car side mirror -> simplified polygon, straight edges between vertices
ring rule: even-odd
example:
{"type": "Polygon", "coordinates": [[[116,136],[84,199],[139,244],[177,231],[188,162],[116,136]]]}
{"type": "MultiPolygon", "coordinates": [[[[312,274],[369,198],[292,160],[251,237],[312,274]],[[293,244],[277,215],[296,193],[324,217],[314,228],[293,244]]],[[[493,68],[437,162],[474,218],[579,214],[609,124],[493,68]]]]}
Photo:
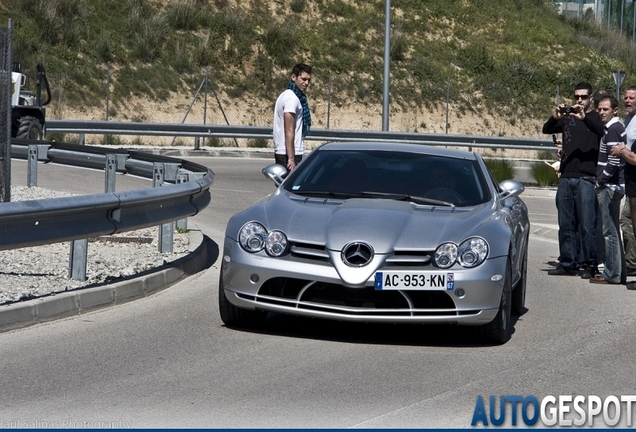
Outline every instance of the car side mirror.
{"type": "Polygon", "coordinates": [[[500,196],[502,199],[514,196],[518,196],[525,191],[525,186],[521,183],[515,180],[510,179],[502,181],[499,185],[502,190],[500,196]]]}
{"type": "Polygon", "coordinates": [[[262,171],[265,176],[270,179],[275,183],[277,187],[280,186],[288,174],[287,168],[282,165],[278,164],[273,164],[265,167],[262,171]]]}

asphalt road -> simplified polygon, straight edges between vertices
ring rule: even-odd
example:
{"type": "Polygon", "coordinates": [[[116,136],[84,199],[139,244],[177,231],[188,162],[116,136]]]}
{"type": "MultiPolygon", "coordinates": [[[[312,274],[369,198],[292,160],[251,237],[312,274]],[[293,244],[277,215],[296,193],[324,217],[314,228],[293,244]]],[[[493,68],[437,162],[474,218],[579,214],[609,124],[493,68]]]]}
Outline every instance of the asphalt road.
{"type": "MultiPolygon", "coordinates": [[[[366,325],[272,316],[259,331],[243,331],[224,328],[217,311],[218,254],[213,267],[151,297],[76,317],[0,334],[0,427],[97,426],[167,427],[318,428],[470,427],[478,396],[533,395],[540,400],[547,395],[613,395],[636,394],[636,331],[636,293],[621,286],[598,286],[576,277],[548,277],[546,261],[558,256],[555,239],[534,235],[530,239],[527,312],[515,322],[512,340],[501,347],[477,344],[466,327],[429,326],[366,325]]],[[[200,229],[219,246],[227,219],[273,189],[273,184],[259,172],[269,159],[197,158],[197,162],[210,166],[216,174],[210,206],[188,222],[191,229],[200,229]]],[[[61,170],[49,166],[50,172],[39,176],[40,185],[59,184],[61,189],[83,193],[103,191],[103,178],[88,170],[61,170]]],[[[553,197],[528,194],[524,198],[530,209],[533,229],[556,224],[553,197]]],[[[118,187],[143,180],[118,178],[118,187]]]]}

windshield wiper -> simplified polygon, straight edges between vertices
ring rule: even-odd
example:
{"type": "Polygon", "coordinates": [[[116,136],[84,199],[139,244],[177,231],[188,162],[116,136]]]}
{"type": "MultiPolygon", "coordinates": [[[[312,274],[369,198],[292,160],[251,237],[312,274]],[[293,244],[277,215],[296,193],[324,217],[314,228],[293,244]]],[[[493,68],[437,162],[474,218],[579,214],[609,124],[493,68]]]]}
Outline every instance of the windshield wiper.
{"type": "Polygon", "coordinates": [[[403,201],[408,201],[427,204],[433,204],[446,206],[455,207],[455,204],[447,201],[440,200],[424,197],[405,194],[394,193],[376,192],[363,191],[359,194],[363,196],[375,197],[379,197],[403,201]]]}
{"type": "Polygon", "coordinates": [[[303,196],[319,196],[336,197],[340,198],[347,197],[345,198],[358,197],[362,195],[359,193],[354,193],[335,191],[321,191],[305,190],[300,191],[291,191],[292,193],[303,196]]]}
{"type": "Polygon", "coordinates": [[[446,201],[423,197],[406,194],[381,192],[370,191],[354,192],[330,191],[306,191],[291,191],[295,194],[305,196],[324,196],[338,198],[358,198],[362,197],[373,198],[382,198],[403,201],[409,201],[424,204],[431,204],[444,206],[455,207],[453,203],[446,201]]]}

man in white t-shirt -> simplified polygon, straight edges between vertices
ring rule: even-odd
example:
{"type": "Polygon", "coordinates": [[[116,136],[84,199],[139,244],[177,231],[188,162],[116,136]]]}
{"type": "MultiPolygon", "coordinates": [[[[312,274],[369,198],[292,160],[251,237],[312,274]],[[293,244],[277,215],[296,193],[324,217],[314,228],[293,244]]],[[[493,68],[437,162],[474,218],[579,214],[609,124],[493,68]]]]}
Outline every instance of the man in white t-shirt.
{"type": "MultiPolygon", "coordinates": [[[[621,157],[627,162],[625,165],[625,188],[627,199],[624,205],[629,206],[632,224],[632,230],[634,230],[636,215],[636,156],[635,149],[633,145],[636,140],[636,119],[631,118],[625,130],[626,136],[626,145],[615,146],[611,151],[612,155],[621,157]]],[[[625,90],[624,97],[624,103],[628,116],[632,117],[636,116],[636,86],[630,86],[625,90]]],[[[636,290],[636,282],[627,282],[627,289],[636,290]]]]}
{"type": "Polygon", "coordinates": [[[304,151],[304,139],[310,131],[311,121],[310,113],[305,92],[311,81],[312,67],[303,63],[295,65],[292,71],[290,81],[286,90],[280,94],[275,104],[273,130],[273,136],[275,151],[275,162],[284,166],[290,171],[301,161],[304,151]]]}

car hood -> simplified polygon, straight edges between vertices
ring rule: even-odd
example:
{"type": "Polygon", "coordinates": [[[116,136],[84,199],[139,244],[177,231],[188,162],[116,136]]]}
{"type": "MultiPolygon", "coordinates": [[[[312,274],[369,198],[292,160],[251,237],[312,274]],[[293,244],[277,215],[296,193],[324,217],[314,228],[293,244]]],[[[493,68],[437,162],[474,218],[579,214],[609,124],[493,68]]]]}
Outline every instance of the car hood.
{"type": "Polygon", "coordinates": [[[454,207],[423,205],[417,205],[409,202],[386,199],[353,198],[348,200],[311,198],[301,197],[280,189],[276,193],[258,202],[247,210],[235,216],[228,226],[227,235],[235,239],[238,231],[245,222],[253,220],[263,223],[268,230],[278,229],[284,232],[291,241],[325,245],[328,250],[339,251],[348,243],[354,241],[361,241],[369,243],[377,254],[389,254],[396,250],[410,250],[434,249],[440,244],[447,241],[459,243],[480,230],[482,226],[497,217],[492,202],[472,207],[454,207]]]}

